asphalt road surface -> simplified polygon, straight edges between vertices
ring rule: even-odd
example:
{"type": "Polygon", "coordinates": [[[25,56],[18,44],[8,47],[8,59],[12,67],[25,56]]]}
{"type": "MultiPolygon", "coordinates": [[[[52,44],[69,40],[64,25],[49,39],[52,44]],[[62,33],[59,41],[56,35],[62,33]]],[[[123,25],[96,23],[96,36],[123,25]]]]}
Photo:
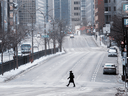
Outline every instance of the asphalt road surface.
{"type": "Polygon", "coordinates": [[[116,87],[120,86],[122,85],[117,82],[118,78],[118,75],[111,75],[109,74],[103,75],[103,66],[105,62],[113,62],[117,64],[117,58],[115,57],[108,57],[107,52],[107,48],[101,47],[99,47],[91,36],[82,35],[80,36],[75,35],[75,38],[71,38],[67,35],[64,39],[63,47],[66,52],[65,54],[57,56],[53,58],[48,59],[42,62],[36,66],[28,70],[27,70],[12,80],[7,82],[3,83],[0,84],[0,96],[115,96],[116,91],[116,87]],[[67,79],[69,75],[69,70],[72,70],[75,76],[75,81],[76,87],[73,87],[73,83],[72,85],[71,83],[69,87],[65,86],[69,83],[67,79]]]}

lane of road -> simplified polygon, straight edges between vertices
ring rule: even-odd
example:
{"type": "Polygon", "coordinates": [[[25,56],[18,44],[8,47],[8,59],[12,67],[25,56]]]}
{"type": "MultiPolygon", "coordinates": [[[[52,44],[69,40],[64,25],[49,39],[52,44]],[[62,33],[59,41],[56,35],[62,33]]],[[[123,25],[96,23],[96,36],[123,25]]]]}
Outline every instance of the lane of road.
{"type": "MultiPolygon", "coordinates": [[[[107,51],[100,47],[98,47],[91,36],[81,35],[83,36],[75,36],[75,38],[69,38],[69,36],[65,37],[65,38],[63,46],[64,48],[67,53],[62,55],[51,58],[39,64],[31,70],[25,72],[17,77],[11,81],[10,81],[2,85],[8,86],[7,88],[3,89],[0,95],[4,93],[4,96],[8,96],[6,92],[5,95],[4,92],[8,91],[11,95],[13,91],[13,96],[27,96],[31,94],[31,96],[40,96],[47,95],[45,96],[55,95],[55,96],[59,94],[62,95],[63,93],[68,95],[65,96],[78,96],[78,94],[82,94],[79,96],[81,96],[87,92],[91,94],[95,89],[96,88],[94,87],[99,88],[98,92],[100,92],[100,89],[108,87],[112,89],[114,87],[118,84],[116,83],[117,77],[116,79],[117,75],[103,75],[103,70],[102,65],[106,62],[117,62],[116,58],[111,58],[107,56],[107,51]],[[72,85],[71,85],[69,90],[67,90],[66,85],[68,82],[67,78],[70,70],[72,70],[75,76],[75,80],[76,86],[77,87],[72,89],[72,85]],[[19,90],[18,91],[16,94],[15,89],[19,90]],[[18,93],[18,92],[22,92],[23,91],[26,93],[18,93]],[[36,88],[36,86],[38,88],[38,92],[36,88]],[[40,93],[44,95],[39,95],[40,93]],[[42,89],[43,87],[43,91],[41,91],[42,89]],[[72,93],[75,92],[77,93],[72,93]]],[[[111,92],[110,91],[108,92],[113,94],[113,92],[115,91],[111,92]]],[[[90,96],[92,95],[88,95],[86,96],[90,96]]]]}

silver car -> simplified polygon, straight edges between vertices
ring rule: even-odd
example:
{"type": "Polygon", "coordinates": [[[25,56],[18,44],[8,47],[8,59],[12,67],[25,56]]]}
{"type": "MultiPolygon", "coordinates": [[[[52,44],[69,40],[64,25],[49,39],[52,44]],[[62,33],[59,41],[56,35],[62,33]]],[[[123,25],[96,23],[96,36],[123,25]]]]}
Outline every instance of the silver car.
{"type": "Polygon", "coordinates": [[[72,34],[71,33],[70,38],[74,38],[74,35],[72,34]]]}
{"type": "Polygon", "coordinates": [[[108,52],[108,57],[117,57],[118,56],[116,52],[108,52]]]}
{"type": "Polygon", "coordinates": [[[105,65],[103,67],[103,74],[107,74],[106,73],[110,74],[114,73],[112,74],[116,74],[116,68],[117,66],[113,63],[105,63],[105,65]]]}

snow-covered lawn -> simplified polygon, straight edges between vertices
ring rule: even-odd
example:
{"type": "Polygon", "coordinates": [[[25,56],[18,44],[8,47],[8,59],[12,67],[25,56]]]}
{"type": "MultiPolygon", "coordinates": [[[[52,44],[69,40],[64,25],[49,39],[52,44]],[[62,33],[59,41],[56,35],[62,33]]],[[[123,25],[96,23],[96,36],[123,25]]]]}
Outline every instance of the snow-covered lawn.
{"type": "Polygon", "coordinates": [[[63,51],[61,52],[57,52],[56,54],[52,54],[50,55],[44,56],[36,60],[32,63],[30,62],[26,64],[21,66],[17,69],[13,70],[13,69],[7,72],[5,72],[3,76],[1,74],[0,77],[0,82],[2,82],[9,79],[14,77],[16,75],[26,70],[31,67],[36,65],[41,62],[47,59],[61,54],[66,53],[63,51]]]}

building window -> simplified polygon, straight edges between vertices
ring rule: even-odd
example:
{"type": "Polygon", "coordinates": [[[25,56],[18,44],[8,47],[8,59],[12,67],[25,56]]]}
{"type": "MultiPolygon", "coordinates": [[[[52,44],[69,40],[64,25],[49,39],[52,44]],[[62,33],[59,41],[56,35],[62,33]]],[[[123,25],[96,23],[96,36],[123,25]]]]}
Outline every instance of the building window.
{"type": "Polygon", "coordinates": [[[111,11],[111,7],[109,7],[109,11],[111,11]]]}
{"type": "Polygon", "coordinates": [[[115,2],[115,0],[114,0],[114,4],[115,2]]]}
{"type": "Polygon", "coordinates": [[[74,10],[80,10],[80,7],[74,7],[74,10]]]}
{"type": "Polygon", "coordinates": [[[111,1],[112,0],[109,0],[109,4],[111,1]]]}
{"type": "Polygon", "coordinates": [[[80,4],[80,2],[79,1],[75,1],[74,4],[80,4]]]}
{"type": "Polygon", "coordinates": [[[108,11],[108,7],[105,7],[105,11],[108,11]]]}
{"type": "Polygon", "coordinates": [[[104,0],[104,3],[108,3],[108,0],[104,0]]]}
{"type": "Polygon", "coordinates": [[[116,11],[116,7],[114,7],[114,11],[116,11]]]}
{"type": "Polygon", "coordinates": [[[108,22],[108,15],[105,15],[106,22],[108,22]]]}
{"type": "Polygon", "coordinates": [[[80,15],[80,13],[74,13],[75,17],[76,16],[80,15]]]}
{"type": "Polygon", "coordinates": [[[108,21],[111,21],[111,15],[108,15],[108,21]]]}
{"type": "Polygon", "coordinates": [[[72,18],[72,21],[80,21],[80,18],[72,18]]]}

